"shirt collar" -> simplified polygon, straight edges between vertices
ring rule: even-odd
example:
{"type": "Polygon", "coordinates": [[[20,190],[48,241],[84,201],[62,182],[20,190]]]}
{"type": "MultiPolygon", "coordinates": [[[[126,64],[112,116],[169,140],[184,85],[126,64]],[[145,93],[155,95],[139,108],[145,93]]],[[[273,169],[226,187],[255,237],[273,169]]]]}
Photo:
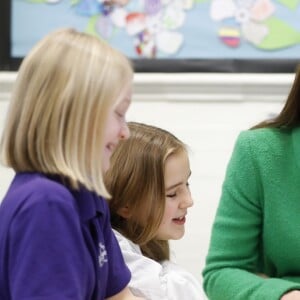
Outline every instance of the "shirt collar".
{"type": "Polygon", "coordinates": [[[104,204],[105,199],[94,192],[90,191],[83,186],[82,187],[81,185],[79,190],[73,190],[72,193],[73,194],[78,206],[80,216],[83,221],[87,221],[97,216],[97,214],[104,214],[105,211],[104,204]]]}
{"type": "Polygon", "coordinates": [[[71,187],[67,180],[63,179],[60,175],[49,175],[48,177],[62,184],[68,188],[72,194],[76,201],[78,208],[78,212],[82,221],[87,221],[97,216],[97,214],[105,214],[105,199],[94,192],[87,189],[83,184],[79,184],[79,188],[75,190],[71,187]]]}

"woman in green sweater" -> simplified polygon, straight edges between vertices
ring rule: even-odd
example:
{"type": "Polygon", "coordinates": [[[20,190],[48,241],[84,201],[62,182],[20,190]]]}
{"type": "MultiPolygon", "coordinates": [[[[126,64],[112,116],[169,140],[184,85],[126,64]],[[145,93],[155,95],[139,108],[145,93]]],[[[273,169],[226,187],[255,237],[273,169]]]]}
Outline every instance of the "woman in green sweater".
{"type": "Polygon", "coordinates": [[[222,189],[222,194],[212,230],[210,245],[203,274],[203,283],[206,294],[210,300],[285,300],[300,299],[300,72],[299,69],[286,103],[278,116],[274,119],[262,122],[250,130],[241,132],[237,140],[228,166],[222,189]]]}

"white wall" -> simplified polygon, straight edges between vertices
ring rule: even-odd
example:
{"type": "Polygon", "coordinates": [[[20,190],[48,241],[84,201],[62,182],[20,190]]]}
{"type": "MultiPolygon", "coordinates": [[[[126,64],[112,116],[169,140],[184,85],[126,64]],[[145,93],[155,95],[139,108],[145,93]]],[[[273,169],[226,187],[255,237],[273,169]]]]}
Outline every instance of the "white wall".
{"type": "MultiPolygon", "coordinates": [[[[194,201],[194,207],[190,209],[187,217],[186,234],[182,240],[172,242],[172,247],[179,263],[183,265],[202,281],[201,272],[203,268],[209,240],[211,226],[219,198],[225,169],[238,133],[259,121],[266,118],[280,110],[286,97],[293,79],[294,74],[150,74],[136,74],[134,84],[133,102],[128,114],[128,121],[137,121],[157,125],[169,130],[188,144],[191,150],[190,156],[192,172],[190,183],[194,201]]],[[[11,89],[16,73],[0,73],[0,127],[4,119],[11,89]]],[[[12,172],[2,168],[0,172],[0,197],[2,197],[12,176],[12,172]]]]}

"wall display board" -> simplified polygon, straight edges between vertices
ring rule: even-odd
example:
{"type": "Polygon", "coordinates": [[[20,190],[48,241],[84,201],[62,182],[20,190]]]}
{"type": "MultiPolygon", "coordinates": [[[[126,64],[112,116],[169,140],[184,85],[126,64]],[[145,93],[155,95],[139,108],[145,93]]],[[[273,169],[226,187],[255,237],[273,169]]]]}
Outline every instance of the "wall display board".
{"type": "Polygon", "coordinates": [[[106,0],[1,0],[0,9],[0,35],[1,41],[0,65],[1,69],[16,69],[21,60],[41,37],[51,31],[61,27],[72,27],[104,39],[117,48],[133,60],[137,72],[294,72],[300,58],[300,0],[106,0]]]}

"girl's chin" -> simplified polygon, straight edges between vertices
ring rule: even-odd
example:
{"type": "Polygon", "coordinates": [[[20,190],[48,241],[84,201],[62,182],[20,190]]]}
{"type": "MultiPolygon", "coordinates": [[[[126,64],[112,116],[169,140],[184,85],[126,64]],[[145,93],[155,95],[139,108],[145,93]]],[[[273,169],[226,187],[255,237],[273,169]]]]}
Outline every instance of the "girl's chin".
{"type": "Polygon", "coordinates": [[[110,166],[110,162],[108,161],[104,161],[102,165],[102,172],[105,173],[107,172],[110,166]]]}
{"type": "Polygon", "coordinates": [[[179,240],[183,238],[184,234],[184,232],[180,233],[177,232],[176,234],[169,234],[163,235],[159,235],[155,238],[162,240],[179,240]]]}
{"type": "Polygon", "coordinates": [[[177,235],[172,238],[174,240],[178,240],[183,238],[184,234],[180,234],[182,235],[177,235]]]}
{"type": "Polygon", "coordinates": [[[108,170],[110,166],[110,159],[112,152],[107,149],[105,149],[103,157],[102,167],[102,171],[105,173],[108,170]]]}
{"type": "Polygon", "coordinates": [[[173,239],[174,240],[178,240],[182,238],[183,238],[185,231],[183,227],[182,230],[179,232],[174,233],[172,240],[173,239]]]}

